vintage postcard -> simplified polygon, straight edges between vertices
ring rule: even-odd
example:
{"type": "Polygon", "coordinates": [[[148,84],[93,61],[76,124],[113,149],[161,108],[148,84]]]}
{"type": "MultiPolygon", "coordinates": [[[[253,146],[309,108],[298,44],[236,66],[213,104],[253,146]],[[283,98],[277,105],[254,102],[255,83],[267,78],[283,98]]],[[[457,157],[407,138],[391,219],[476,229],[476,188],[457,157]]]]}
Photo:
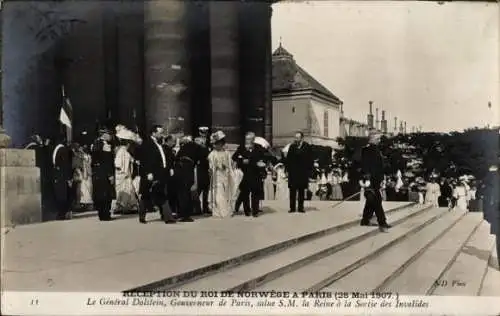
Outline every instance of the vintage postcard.
{"type": "Polygon", "coordinates": [[[193,0],[15,0],[1,2],[0,210],[1,218],[1,315],[319,315],[326,314],[349,315],[500,315],[500,180],[498,168],[500,163],[500,11],[498,2],[363,1],[193,0]]]}

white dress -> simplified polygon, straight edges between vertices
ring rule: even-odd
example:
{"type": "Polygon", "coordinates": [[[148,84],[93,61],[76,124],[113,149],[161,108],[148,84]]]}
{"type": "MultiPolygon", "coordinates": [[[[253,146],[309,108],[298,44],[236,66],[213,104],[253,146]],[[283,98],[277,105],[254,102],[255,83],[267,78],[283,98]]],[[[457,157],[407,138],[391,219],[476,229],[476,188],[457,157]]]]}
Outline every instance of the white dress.
{"type": "Polygon", "coordinates": [[[77,203],[84,205],[88,205],[93,203],[92,194],[92,179],[91,160],[91,156],[86,153],[79,153],[80,164],[79,168],[76,169],[75,173],[78,178],[77,191],[77,203]]]}
{"type": "Polygon", "coordinates": [[[434,195],[434,187],[433,183],[429,182],[426,185],[425,203],[426,204],[433,205],[435,196],[434,195]]]}
{"type": "Polygon", "coordinates": [[[230,217],[234,208],[235,200],[239,183],[235,182],[235,176],[231,157],[229,152],[225,150],[214,150],[209,154],[208,158],[210,174],[209,201],[211,208],[213,217],[223,218],[230,217]]]}
{"type": "Polygon", "coordinates": [[[126,212],[138,210],[137,192],[133,184],[133,168],[134,160],[128,151],[125,146],[120,146],[117,150],[114,163],[115,163],[116,201],[116,211],[121,211],[126,212]]]}
{"type": "Polygon", "coordinates": [[[441,194],[441,188],[440,184],[436,182],[436,183],[433,184],[433,193],[434,197],[433,204],[431,204],[435,207],[439,207],[439,197],[441,194]]]}
{"type": "Polygon", "coordinates": [[[467,210],[467,192],[465,187],[463,186],[457,186],[454,191],[454,197],[457,199],[456,208],[463,210],[467,210]]]}
{"type": "Polygon", "coordinates": [[[289,197],[288,184],[285,172],[283,168],[277,168],[276,171],[277,175],[276,176],[276,188],[275,199],[278,200],[283,201],[288,200],[289,197]]]}
{"type": "Polygon", "coordinates": [[[268,170],[266,178],[264,180],[264,200],[275,200],[275,195],[274,182],[272,178],[272,172],[268,170]]]}

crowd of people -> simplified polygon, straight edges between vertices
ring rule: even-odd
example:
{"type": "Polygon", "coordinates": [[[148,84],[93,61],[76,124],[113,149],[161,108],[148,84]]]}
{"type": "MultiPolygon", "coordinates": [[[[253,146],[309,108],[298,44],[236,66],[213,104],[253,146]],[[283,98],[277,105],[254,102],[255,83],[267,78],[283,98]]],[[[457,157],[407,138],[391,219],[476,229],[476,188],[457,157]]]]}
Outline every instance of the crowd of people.
{"type": "Polygon", "coordinates": [[[367,225],[374,213],[381,229],[389,229],[382,205],[383,200],[408,201],[413,193],[419,203],[442,207],[468,209],[477,208],[475,185],[466,176],[455,179],[441,179],[435,174],[431,174],[428,179],[403,177],[401,170],[393,175],[385,175],[384,160],[377,145],[381,135],[375,131],[370,133],[368,145],[362,148],[359,181],[354,195],[345,189],[352,180],[348,172],[332,165],[320,165],[301,132],[296,133],[295,140],[282,158],[275,157],[266,145],[257,142],[255,133],[248,132],[237,149],[230,152],[226,147],[226,136],[222,130],[209,134],[208,127],[199,127],[197,137],[179,134],[167,134],[161,126],[154,126],[148,135],[143,137],[119,124],[113,130],[104,128],[99,130],[97,139],[90,141],[85,132],[74,142],[67,144],[63,139],[53,143],[36,135],[27,147],[36,151],[38,165],[42,174],[42,205],[45,210],[57,209],[57,219],[67,219],[72,209],[97,209],[100,221],[113,220],[112,214],[138,213],[140,223],[146,223],[147,212],[159,212],[164,223],[193,222],[193,215],[203,215],[224,218],[238,214],[241,208],[246,216],[259,216],[262,200],[289,200],[289,212],[305,212],[304,200],[329,200],[360,199],[363,211],[362,225],[367,225]]]}
{"type": "Polygon", "coordinates": [[[45,213],[57,210],[56,218],[60,220],[69,219],[72,209],[95,209],[101,221],[113,220],[112,213],[138,213],[140,223],[146,223],[147,212],[159,212],[164,223],[193,222],[192,215],[211,215],[217,217],[227,217],[237,214],[242,207],[245,215],[257,217],[261,211],[261,201],[265,199],[285,199],[291,196],[290,211],[304,212],[304,203],[313,165],[307,143],[303,141],[303,133],[297,133],[297,140],[291,147],[286,160],[279,162],[266,147],[259,144],[253,132],[248,132],[236,151],[229,151],[226,147],[224,131],[217,131],[209,135],[208,127],[200,127],[198,137],[179,134],[167,134],[161,126],[154,126],[145,138],[121,125],[112,130],[104,128],[99,130],[97,139],[90,141],[85,132],[70,143],[62,139],[54,142],[36,135],[26,148],[35,150],[37,163],[41,171],[42,207],[45,213]]]}

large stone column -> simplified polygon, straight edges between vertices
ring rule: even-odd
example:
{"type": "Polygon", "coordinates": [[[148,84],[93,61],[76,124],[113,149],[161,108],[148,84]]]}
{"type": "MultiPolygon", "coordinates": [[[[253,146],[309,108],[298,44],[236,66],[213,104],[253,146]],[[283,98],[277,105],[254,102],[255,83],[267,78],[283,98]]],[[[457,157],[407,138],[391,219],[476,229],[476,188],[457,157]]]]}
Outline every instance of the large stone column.
{"type": "Polygon", "coordinates": [[[238,30],[238,8],[241,4],[236,1],[212,1],[210,4],[210,29],[211,51],[211,64],[212,68],[211,81],[212,111],[212,128],[215,130],[222,130],[227,136],[227,142],[233,144],[239,143],[241,139],[241,132],[240,128],[241,124],[239,96],[239,66],[238,61],[239,57],[238,30]]]}
{"type": "Polygon", "coordinates": [[[189,131],[191,117],[190,116],[189,82],[188,45],[187,19],[186,18],[188,1],[178,0],[150,0],[144,2],[144,18],[145,28],[144,41],[145,57],[144,61],[145,103],[145,114],[147,127],[157,124],[164,126],[169,132],[189,131]]]}
{"type": "Polygon", "coordinates": [[[239,16],[239,37],[240,53],[239,57],[240,73],[240,101],[242,113],[242,127],[245,131],[253,131],[259,136],[264,136],[264,105],[266,60],[265,49],[266,43],[265,30],[266,12],[267,4],[262,2],[244,2],[240,5],[239,16]]]}
{"type": "Polygon", "coordinates": [[[117,53],[118,105],[117,112],[115,116],[117,121],[133,129],[139,124],[140,116],[139,109],[143,109],[143,64],[142,64],[144,52],[142,51],[143,47],[144,21],[144,3],[140,1],[121,1],[118,9],[119,15],[117,18],[117,53]]]}
{"type": "Polygon", "coordinates": [[[210,1],[190,1],[188,13],[189,21],[189,35],[190,72],[193,79],[190,83],[190,90],[192,129],[195,134],[199,126],[212,126],[212,122],[211,75],[211,62],[210,25],[210,1]]]}

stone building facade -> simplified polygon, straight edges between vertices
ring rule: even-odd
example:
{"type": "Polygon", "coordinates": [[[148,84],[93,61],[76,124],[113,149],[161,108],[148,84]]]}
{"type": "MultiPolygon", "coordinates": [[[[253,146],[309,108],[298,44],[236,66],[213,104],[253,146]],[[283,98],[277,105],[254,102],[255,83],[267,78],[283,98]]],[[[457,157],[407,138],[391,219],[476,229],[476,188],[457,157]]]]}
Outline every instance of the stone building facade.
{"type": "Polygon", "coordinates": [[[197,127],[203,125],[224,130],[230,142],[238,142],[244,131],[251,130],[271,141],[272,133],[271,68],[271,1],[232,1],[136,0],[92,1],[5,1],[3,5],[3,53],[2,68],[5,74],[3,82],[3,123],[15,146],[22,146],[34,132],[47,137],[56,137],[62,133],[58,119],[62,98],[61,88],[63,84],[73,107],[73,133],[78,135],[82,131],[94,131],[97,122],[109,121],[144,130],[157,123],[174,132],[194,133],[197,127]]]}
{"type": "Polygon", "coordinates": [[[295,133],[299,130],[303,132],[307,141],[312,144],[323,146],[336,147],[336,140],[340,135],[339,124],[342,101],[315,79],[296,63],[292,55],[281,44],[273,53],[273,125],[273,139],[275,147],[282,147],[293,141],[295,133]]]}

